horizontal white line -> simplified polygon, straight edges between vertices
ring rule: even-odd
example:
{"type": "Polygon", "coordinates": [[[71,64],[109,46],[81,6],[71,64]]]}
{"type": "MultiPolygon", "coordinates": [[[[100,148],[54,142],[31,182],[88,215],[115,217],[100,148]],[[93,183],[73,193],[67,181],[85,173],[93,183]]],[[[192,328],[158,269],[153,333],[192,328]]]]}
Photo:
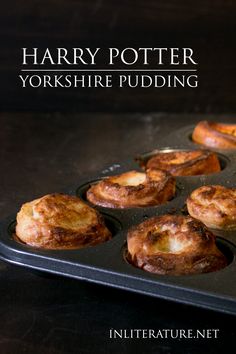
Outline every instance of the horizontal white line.
{"type": "Polygon", "coordinates": [[[22,72],[173,72],[195,72],[198,70],[196,69],[21,69],[22,72]]]}

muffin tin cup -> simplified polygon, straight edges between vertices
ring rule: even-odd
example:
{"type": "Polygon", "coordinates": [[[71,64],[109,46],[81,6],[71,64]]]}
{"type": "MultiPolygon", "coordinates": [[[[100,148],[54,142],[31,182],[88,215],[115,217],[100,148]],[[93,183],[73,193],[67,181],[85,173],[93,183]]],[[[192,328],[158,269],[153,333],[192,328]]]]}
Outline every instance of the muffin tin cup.
{"type": "MultiPolygon", "coordinates": [[[[104,217],[107,226],[113,234],[113,238],[107,242],[91,247],[68,250],[46,250],[34,248],[18,241],[14,236],[15,214],[0,223],[0,258],[9,262],[38,270],[107,285],[178,302],[229,313],[236,314],[236,231],[213,231],[217,237],[218,246],[228,259],[228,264],[225,268],[215,272],[194,275],[172,276],[153,274],[135,267],[129,263],[126,257],[127,250],[126,239],[129,228],[153,216],[168,214],[186,214],[185,202],[188,195],[195,189],[202,185],[213,184],[219,184],[229,187],[234,187],[236,153],[229,150],[220,151],[214,149],[218,154],[223,168],[221,172],[208,175],[181,177],[176,178],[177,188],[175,197],[171,201],[159,206],[139,208],[111,209],[97,206],[95,207],[104,217]]],[[[86,177],[78,181],[78,185],[62,192],[74,195],[86,200],[86,191],[91,184],[107,176],[119,174],[129,170],[142,170],[138,163],[135,159],[130,159],[121,163],[115,163],[111,166],[106,167],[93,176],[86,177]]],[[[176,150],[189,150],[205,148],[192,142],[189,138],[194,127],[185,127],[158,141],[158,146],[154,149],[164,153],[167,149],[176,150]],[[166,141],[171,141],[171,146],[164,148],[166,141]]],[[[140,155],[143,160],[154,151],[140,155]]]]}

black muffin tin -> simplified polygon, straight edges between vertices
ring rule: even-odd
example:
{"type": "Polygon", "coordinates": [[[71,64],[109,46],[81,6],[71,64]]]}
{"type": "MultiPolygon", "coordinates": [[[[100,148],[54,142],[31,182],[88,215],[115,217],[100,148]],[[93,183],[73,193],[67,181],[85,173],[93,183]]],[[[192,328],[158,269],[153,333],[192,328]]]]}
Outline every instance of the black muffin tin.
{"type": "MultiPolygon", "coordinates": [[[[235,171],[236,153],[228,150],[221,151],[217,150],[223,171],[214,174],[188,177],[176,177],[177,189],[175,198],[163,205],[154,207],[121,209],[115,209],[96,207],[104,216],[107,226],[113,232],[113,238],[108,242],[92,247],[75,250],[44,250],[33,248],[20,242],[14,237],[15,221],[15,214],[4,221],[0,224],[0,258],[15,264],[38,270],[103,284],[161,298],[194,305],[227,313],[236,314],[236,231],[226,232],[216,232],[218,246],[226,256],[229,263],[227,267],[219,271],[210,273],[197,275],[169,276],[152,274],[137,268],[128,263],[126,259],[126,238],[128,229],[133,225],[140,223],[149,217],[166,214],[186,214],[185,202],[186,198],[193,190],[202,185],[213,184],[219,184],[229,187],[235,187],[235,171]]],[[[141,170],[139,162],[155,154],[154,150],[136,158],[112,165],[100,171],[94,176],[79,181],[76,187],[63,192],[85,198],[86,191],[91,184],[104,177],[121,173],[132,169],[141,170]]],[[[199,145],[194,144],[191,140],[192,127],[185,127],[158,141],[154,149],[158,151],[199,149],[199,145]]]]}

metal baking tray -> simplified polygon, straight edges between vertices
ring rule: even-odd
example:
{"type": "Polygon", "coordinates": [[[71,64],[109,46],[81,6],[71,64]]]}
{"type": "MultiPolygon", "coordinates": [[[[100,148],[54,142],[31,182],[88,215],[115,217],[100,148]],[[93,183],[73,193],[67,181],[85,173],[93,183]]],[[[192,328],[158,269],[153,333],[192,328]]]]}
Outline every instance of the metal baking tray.
{"type": "MultiPolygon", "coordinates": [[[[152,296],[232,314],[236,314],[236,231],[226,232],[215,232],[218,246],[229,260],[229,265],[220,271],[197,275],[171,276],[152,274],[137,268],[128,263],[126,259],[126,238],[128,229],[133,225],[138,224],[149,217],[169,213],[186,213],[185,202],[186,198],[192,190],[202,185],[211,184],[220,184],[230,187],[235,186],[235,172],[236,153],[232,151],[217,151],[223,171],[214,174],[188,177],[177,177],[177,191],[174,199],[161,206],[117,210],[108,208],[96,207],[103,215],[107,225],[113,234],[113,238],[107,242],[96,246],[75,250],[45,250],[33,248],[16,240],[14,233],[16,213],[2,222],[0,226],[0,258],[11,263],[42,271],[85,280],[152,296]]],[[[140,159],[145,160],[157,150],[161,151],[188,149],[195,149],[200,147],[191,141],[192,126],[188,126],[165,137],[161,141],[159,138],[158,144],[153,151],[143,154],[136,158],[130,159],[121,163],[116,163],[98,172],[95,176],[83,178],[75,187],[63,192],[84,198],[86,191],[90,184],[104,177],[121,173],[133,169],[140,170],[139,163],[140,159]]]]}

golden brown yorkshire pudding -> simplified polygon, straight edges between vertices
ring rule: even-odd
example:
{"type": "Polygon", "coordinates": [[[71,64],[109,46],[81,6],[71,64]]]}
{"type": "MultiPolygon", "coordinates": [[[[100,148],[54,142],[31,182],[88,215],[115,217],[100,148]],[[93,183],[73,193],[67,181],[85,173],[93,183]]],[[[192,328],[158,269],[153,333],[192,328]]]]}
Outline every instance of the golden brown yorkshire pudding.
{"type": "Polygon", "coordinates": [[[226,124],[204,121],[200,121],[197,125],[194,130],[192,136],[193,141],[197,143],[205,145],[213,148],[226,149],[236,149],[236,124],[226,124]]]}
{"type": "Polygon", "coordinates": [[[205,150],[194,150],[192,151],[184,151],[162,152],[158,153],[148,160],[146,167],[148,169],[160,169],[165,170],[175,176],[190,176],[204,174],[208,174],[221,171],[221,169],[219,161],[217,156],[215,153],[205,150]]]}
{"type": "Polygon", "coordinates": [[[236,229],[236,189],[232,189],[224,187],[220,185],[213,185],[208,186],[203,186],[193,191],[187,200],[187,206],[189,214],[193,217],[203,222],[207,226],[211,228],[218,229],[236,229]]]}
{"type": "Polygon", "coordinates": [[[87,191],[87,198],[91,203],[105,207],[114,208],[144,207],[162,204],[173,197],[175,193],[175,179],[169,174],[160,170],[154,171],[147,171],[143,173],[135,171],[131,171],[118,175],[106,178],[94,185],[87,191]]]}
{"type": "Polygon", "coordinates": [[[102,218],[97,211],[87,205],[79,199],[75,197],[61,194],[49,194],[33,201],[23,204],[17,215],[16,236],[22,241],[32,246],[47,249],[58,249],[81,248],[87,246],[92,246],[110,239],[112,234],[106,227],[102,218]]]}
{"type": "Polygon", "coordinates": [[[179,275],[205,273],[219,270],[227,265],[227,261],[224,255],[218,249],[215,243],[215,236],[208,230],[204,224],[188,216],[172,215],[164,215],[151,218],[132,228],[128,233],[127,239],[128,249],[128,254],[127,258],[130,263],[149,272],[166,275],[179,275]]]}

